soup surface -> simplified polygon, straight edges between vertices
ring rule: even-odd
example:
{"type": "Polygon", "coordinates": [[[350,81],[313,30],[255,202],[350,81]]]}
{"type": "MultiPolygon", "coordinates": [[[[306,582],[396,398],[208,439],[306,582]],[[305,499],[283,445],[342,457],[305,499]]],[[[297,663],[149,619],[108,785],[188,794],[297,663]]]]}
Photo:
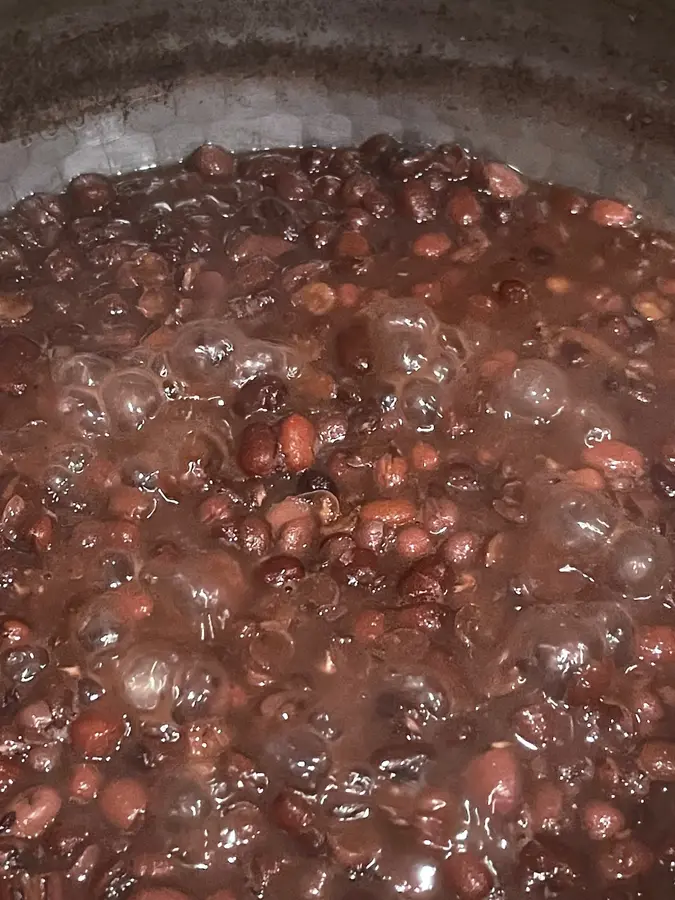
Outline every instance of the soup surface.
{"type": "Polygon", "coordinates": [[[201,147],[182,165],[120,177],[80,176],[59,196],[30,196],[0,222],[0,900],[545,900],[645,900],[675,896],[675,616],[672,579],[675,508],[675,238],[647,231],[628,206],[526,181],[503,164],[476,159],[455,145],[411,151],[380,135],[357,149],[282,150],[235,156],[216,146],[201,147]]]}

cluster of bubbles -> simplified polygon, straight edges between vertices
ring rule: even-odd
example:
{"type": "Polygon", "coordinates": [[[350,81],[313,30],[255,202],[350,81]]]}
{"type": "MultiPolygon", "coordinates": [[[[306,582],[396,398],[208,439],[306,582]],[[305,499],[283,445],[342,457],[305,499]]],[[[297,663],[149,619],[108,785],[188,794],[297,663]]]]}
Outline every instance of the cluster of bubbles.
{"type": "Polygon", "coordinates": [[[57,390],[58,412],[70,432],[85,439],[132,436],[157,416],[170,394],[166,388],[173,386],[176,390],[174,396],[203,398],[216,397],[227,399],[246,382],[259,375],[274,375],[284,379],[296,377],[302,369],[303,357],[301,352],[283,343],[246,336],[235,323],[224,321],[207,319],[192,322],[178,329],[174,340],[166,352],[138,351],[116,363],[102,356],[91,353],[79,353],[54,361],[52,374],[57,390]]]}
{"type": "Polygon", "coordinates": [[[47,502],[51,507],[74,513],[93,512],[92,507],[97,499],[87,482],[88,471],[96,458],[90,444],[75,441],[71,443],[65,443],[54,448],[48,457],[43,475],[47,502]]]}
{"type": "Polygon", "coordinates": [[[550,688],[593,661],[611,659],[624,666],[631,657],[633,642],[633,623],[630,615],[620,601],[586,602],[534,604],[521,610],[508,639],[508,647],[503,651],[502,662],[508,659],[522,668],[525,674],[537,674],[550,688]]]}
{"type": "Polygon", "coordinates": [[[147,422],[158,414],[166,398],[159,378],[147,369],[115,365],[112,361],[96,354],[80,353],[58,361],[52,366],[52,374],[57,390],[58,411],[69,431],[85,439],[114,436],[128,436],[140,430],[147,422]]]}
{"type": "Polygon", "coordinates": [[[414,378],[424,379],[437,384],[452,380],[457,373],[468,351],[466,338],[456,329],[450,326],[444,326],[430,308],[413,300],[388,298],[374,301],[367,309],[369,335],[374,349],[374,364],[378,375],[395,383],[414,378]]]}
{"type": "Polygon", "coordinates": [[[624,438],[625,430],[620,415],[612,410],[604,399],[602,404],[575,396],[567,373],[553,362],[542,359],[528,359],[520,362],[509,377],[497,384],[494,397],[494,407],[497,413],[504,418],[538,425],[551,423],[564,414],[573,432],[583,444],[589,447],[604,440],[624,438]]]}
{"type": "Polygon", "coordinates": [[[170,377],[183,385],[187,392],[201,396],[217,396],[226,397],[251,379],[259,375],[274,375],[286,379],[296,377],[302,368],[301,354],[283,343],[246,336],[234,323],[212,319],[193,321],[181,329],[165,357],[170,377]]]}
{"type": "Polygon", "coordinates": [[[550,549],[550,555],[555,564],[573,566],[592,575],[599,569],[605,581],[624,596],[636,599],[651,597],[661,589],[670,571],[673,561],[671,548],[666,538],[645,526],[629,524],[603,492],[586,490],[569,484],[556,484],[540,500],[534,522],[538,536],[550,549]]]}
{"type": "Polygon", "coordinates": [[[448,388],[455,380],[471,351],[471,343],[464,332],[454,326],[443,325],[430,308],[413,300],[386,298],[374,301],[367,309],[367,326],[374,357],[374,369],[382,380],[392,385],[397,392],[403,413],[410,424],[421,431],[432,431],[442,415],[448,388]]]}
{"type": "Polygon", "coordinates": [[[171,645],[148,641],[136,644],[121,658],[118,669],[119,685],[128,703],[138,714],[164,720],[172,719],[179,722],[190,721],[212,707],[222,695],[227,679],[224,671],[218,663],[205,657],[196,657],[193,653],[178,649],[171,645]]]}
{"type": "Polygon", "coordinates": [[[206,708],[222,702],[227,679],[224,670],[207,652],[196,653],[189,646],[155,637],[143,637],[117,600],[114,592],[105,592],[86,601],[72,616],[72,631],[78,645],[88,661],[89,669],[100,676],[125,697],[130,706],[140,715],[166,721],[185,722],[202,714],[206,708]]]}
{"type": "Polygon", "coordinates": [[[178,617],[185,623],[200,640],[208,642],[216,638],[239,609],[245,597],[246,587],[242,571],[236,559],[225,551],[193,551],[182,553],[161,554],[148,562],[140,574],[141,580],[154,598],[165,607],[170,604],[178,617]]]}

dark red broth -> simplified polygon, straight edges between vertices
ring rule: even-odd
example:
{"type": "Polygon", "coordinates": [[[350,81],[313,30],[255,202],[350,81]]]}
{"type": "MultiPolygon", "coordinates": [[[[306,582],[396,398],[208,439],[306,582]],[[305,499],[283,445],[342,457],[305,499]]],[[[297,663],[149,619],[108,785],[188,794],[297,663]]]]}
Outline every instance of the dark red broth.
{"type": "Polygon", "coordinates": [[[630,900],[675,897],[675,618],[672,577],[675,506],[675,238],[645,230],[626,205],[527,181],[503,165],[475,159],[456,146],[407,151],[387,137],[374,137],[359,149],[278,151],[237,156],[205,146],[182,165],[112,179],[85,174],[61,195],[24,199],[0,224],[0,900],[630,900]]]}

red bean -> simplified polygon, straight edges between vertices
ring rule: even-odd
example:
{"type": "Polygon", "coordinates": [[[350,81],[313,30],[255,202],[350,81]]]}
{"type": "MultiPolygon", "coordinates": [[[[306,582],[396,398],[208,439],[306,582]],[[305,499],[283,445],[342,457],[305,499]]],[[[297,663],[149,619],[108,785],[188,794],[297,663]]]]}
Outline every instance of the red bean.
{"type": "Polygon", "coordinates": [[[141,782],[133,778],[119,778],[106,784],[100,794],[98,802],[105,817],[110,823],[123,830],[128,830],[136,826],[144,815],[147,807],[147,793],[141,782]]]}
{"type": "Polygon", "coordinates": [[[600,855],[598,859],[598,868],[603,878],[607,881],[625,881],[645,873],[652,867],[654,860],[654,855],[644,844],[632,837],[618,840],[600,855]]]}
{"type": "Polygon", "coordinates": [[[400,556],[408,560],[417,559],[426,555],[431,550],[431,541],[428,532],[420,526],[412,524],[403,527],[398,534],[396,538],[396,549],[400,556]]]}
{"type": "Polygon", "coordinates": [[[545,782],[537,788],[532,805],[532,825],[535,832],[541,832],[558,833],[563,822],[565,795],[560,785],[549,782],[545,782]]]}
{"type": "Polygon", "coordinates": [[[591,840],[601,841],[616,837],[625,828],[625,818],[620,810],[609,803],[601,801],[591,801],[585,805],[582,814],[583,824],[591,840]]]}
{"type": "Polygon", "coordinates": [[[239,541],[240,545],[245,552],[254,556],[264,556],[268,550],[271,542],[271,532],[269,524],[263,519],[255,515],[251,515],[244,518],[239,525],[239,541]]]}
{"type": "Polygon", "coordinates": [[[404,457],[395,456],[390,453],[386,453],[379,457],[375,464],[374,471],[376,481],[380,489],[384,491],[391,490],[401,487],[405,482],[408,470],[408,465],[404,457]]]}
{"type": "Polygon", "coordinates": [[[81,713],[73,723],[71,731],[71,738],[74,750],[86,756],[96,758],[104,758],[109,756],[117,750],[124,734],[125,727],[123,718],[119,714],[107,709],[94,709],[81,713]]]}
{"type": "Polygon", "coordinates": [[[450,536],[443,545],[442,549],[443,555],[447,562],[459,568],[463,568],[471,566],[476,559],[481,545],[481,540],[476,533],[468,531],[460,531],[450,536]]]}
{"type": "Polygon", "coordinates": [[[361,517],[363,521],[368,522],[374,520],[378,520],[390,525],[400,525],[412,520],[415,516],[415,509],[413,505],[410,501],[403,499],[384,499],[372,501],[364,505],[361,510],[361,517]]]}
{"type": "Polygon", "coordinates": [[[427,222],[435,218],[437,211],[436,205],[437,201],[429,186],[423,180],[416,179],[405,182],[400,191],[400,204],[403,212],[419,223],[427,222]]]}
{"type": "Polygon", "coordinates": [[[21,775],[21,765],[16,761],[6,758],[0,758],[0,795],[6,793],[19,779],[21,775]]]}
{"type": "Polygon", "coordinates": [[[294,294],[291,299],[293,305],[302,307],[315,316],[322,316],[328,314],[335,305],[337,295],[335,290],[330,286],[323,282],[310,282],[294,294]]]}
{"type": "Polygon", "coordinates": [[[502,199],[511,199],[519,197],[526,192],[527,186],[517,172],[513,169],[505,165],[498,163],[488,163],[484,168],[487,185],[489,191],[492,196],[502,199]]]}
{"type": "Polygon", "coordinates": [[[349,822],[338,823],[328,834],[328,840],[334,856],[338,863],[348,869],[372,865],[378,858],[382,852],[381,837],[376,827],[371,819],[366,818],[349,822]]]}
{"type": "Polygon", "coordinates": [[[90,802],[97,798],[102,781],[101,774],[95,766],[88,764],[79,764],[74,767],[71,777],[69,789],[71,798],[77,802],[84,803],[90,802]]]}
{"type": "Polygon", "coordinates": [[[366,644],[374,641],[381,637],[385,629],[385,620],[384,613],[376,611],[364,610],[357,618],[353,627],[353,632],[357,641],[366,644]]]}
{"type": "Polygon", "coordinates": [[[346,231],[339,238],[335,248],[335,256],[342,258],[364,258],[370,256],[372,252],[370,244],[366,237],[359,233],[354,231],[346,231]]]}
{"type": "Polygon", "coordinates": [[[634,478],[640,478],[644,474],[646,466],[644,457],[640,451],[629,445],[617,440],[605,440],[584,449],[582,459],[585,465],[599,469],[607,476],[634,478]]]}
{"type": "Polygon", "coordinates": [[[311,467],[314,461],[314,447],[316,439],[316,433],[313,425],[307,418],[299,414],[295,413],[282,421],[279,434],[279,448],[285,460],[288,470],[292,472],[298,472],[311,467]]]}
{"type": "Polygon", "coordinates": [[[625,226],[630,225],[634,221],[635,215],[632,209],[628,206],[617,201],[606,199],[600,199],[591,204],[589,211],[589,216],[594,223],[603,226],[625,226]]]}
{"type": "Polygon", "coordinates": [[[450,250],[452,246],[452,242],[448,236],[441,232],[432,232],[419,236],[415,241],[412,248],[413,254],[423,258],[434,259],[438,259],[450,250]]]}
{"type": "Polygon", "coordinates": [[[70,183],[68,190],[68,195],[72,205],[74,214],[80,216],[93,215],[100,212],[113,202],[115,194],[113,186],[109,179],[102,175],[94,174],[83,174],[73,179],[70,183]]]}
{"type": "Polygon", "coordinates": [[[448,881],[457,894],[459,900],[485,900],[489,895],[493,886],[493,877],[486,864],[470,851],[463,853],[453,853],[445,862],[444,870],[448,881]]]}
{"type": "Polygon", "coordinates": [[[653,740],[645,743],[640,751],[638,762],[641,769],[655,781],[670,782],[675,782],[675,742],[660,740],[653,740]]]}
{"type": "Polygon", "coordinates": [[[481,217],[482,211],[480,204],[475,194],[468,187],[460,186],[451,197],[449,201],[447,210],[448,214],[456,224],[466,226],[477,224],[481,217]]]}
{"type": "Polygon", "coordinates": [[[411,461],[413,468],[422,471],[433,471],[437,469],[440,461],[440,455],[436,449],[431,445],[422,441],[417,441],[411,449],[411,461]]]}
{"type": "Polygon", "coordinates": [[[206,178],[219,179],[229,178],[233,175],[235,167],[235,156],[216,144],[203,144],[187,159],[187,165],[194,169],[206,178]]]}
{"type": "Polygon", "coordinates": [[[10,834],[26,839],[34,839],[40,836],[53,823],[60,811],[62,803],[61,798],[55,789],[45,786],[39,786],[28,790],[14,798],[6,811],[14,813],[14,819],[8,830],[10,834]]]}
{"type": "Polygon", "coordinates": [[[422,518],[425,526],[432,535],[442,534],[455,528],[459,520],[460,512],[456,503],[448,498],[444,497],[430,497],[425,501],[422,513],[422,518]]]}
{"type": "Polygon", "coordinates": [[[276,438],[270,426],[260,423],[252,423],[245,428],[240,441],[238,457],[239,464],[245,473],[249,475],[264,477],[270,475],[274,468],[276,457],[276,438]]]}
{"type": "Polygon", "coordinates": [[[302,579],[306,571],[298,558],[282,555],[269,558],[258,569],[259,574],[263,581],[267,584],[280,587],[302,579]]]}
{"type": "Polygon", "coordinates": [[[662,665],[675,663],[675,627],[666,625],[644,625],[636,628],[635,635],[635,648],[638,659],[652,665],[662,665]]]}
{"type": "Polygon", "coordinates": [[[467,791],[477,804],[494,813],[505,814],[512,812],[518,804],[520,797],[520,768],[513,749],[507,745],[502,747],[494,747],[472,760],[465,773],[467,791]]]}
{"type": "Polygon", "coordinates": [[[277,548],[281,553],[293,556],[302,556],[311,548],[317,533],[317,525],[311,513],[307,512],[306,514],[287,522],[281,528],[277,540],[277,548]]]}

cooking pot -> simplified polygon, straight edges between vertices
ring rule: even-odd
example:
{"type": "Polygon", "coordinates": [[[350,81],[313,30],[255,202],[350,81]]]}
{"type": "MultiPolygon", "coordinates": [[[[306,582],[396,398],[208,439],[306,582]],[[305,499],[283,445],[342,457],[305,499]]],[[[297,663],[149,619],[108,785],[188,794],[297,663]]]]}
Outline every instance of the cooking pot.
{"type": "Polygon", "coordinates": [[[675,29],[675,6],[654,0],[473,0],[468,4],[447,0],[226,0],[120,2],[101,6],[82,0],[1,0],[0,55],[0,210],[33,191],[53,191],[81,172],[112,172],[152,166],[180,158],[203,141],[219,142],[236,150],[299,144],[355,144],[374,132],[389,132],[406,141],[459,141],[511,163],[528,175],[622,198],[638,206],[655,224],[675,225],[674,66],[670,39],[675,29]]]}

